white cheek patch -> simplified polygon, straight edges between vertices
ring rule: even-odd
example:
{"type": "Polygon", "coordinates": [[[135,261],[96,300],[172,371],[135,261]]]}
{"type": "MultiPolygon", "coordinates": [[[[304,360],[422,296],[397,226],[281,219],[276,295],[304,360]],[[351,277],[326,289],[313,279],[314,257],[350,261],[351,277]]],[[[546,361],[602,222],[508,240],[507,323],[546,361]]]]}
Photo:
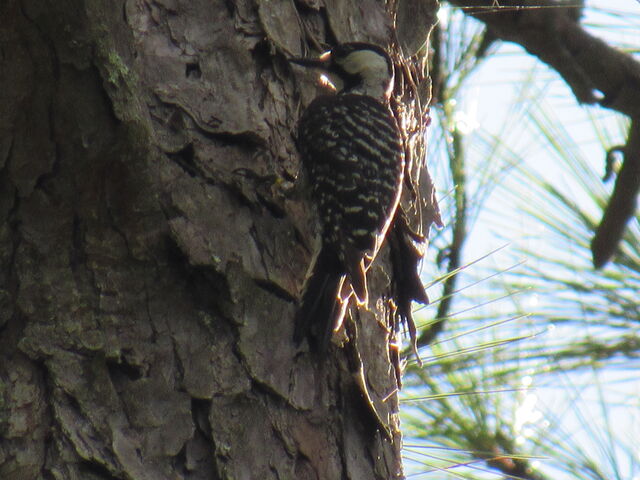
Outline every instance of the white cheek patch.
{"type": "Polygon", "coordinates": [[[387,60],[379,54],[371,50],[359,50],[348,55],[341,63],[345,71],[351,74],[356,74],[361,73],[366,70],[375,71],[379,71],[381,75],[383,74],[389,77],[387,60]]]}

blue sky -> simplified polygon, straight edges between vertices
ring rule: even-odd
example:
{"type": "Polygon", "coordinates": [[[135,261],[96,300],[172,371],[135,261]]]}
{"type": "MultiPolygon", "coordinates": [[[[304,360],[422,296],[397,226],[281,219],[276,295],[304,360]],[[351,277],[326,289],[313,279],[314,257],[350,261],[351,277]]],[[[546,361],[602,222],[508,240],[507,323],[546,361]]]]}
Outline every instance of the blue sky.
{"type": "MultiPolygon", "coordinates": [[[[580,107],[558,75],[514,45],[502,44],[466,82],[464,90],[456,97],[459,126],[466,131],[466,144],[470,164],[484,165],[490,146],[487,139],[497,137],[504,143],[501,154],[492,165],[497,175],[505,171],[505,163],[525,161],[541,175],[552,181],[583,205],[590,202],[580,185],[557,164],[554,150],[542,136],[532,120],[542,114],[554,117],[574,142],[574,155],[585,160],[597,172],[603,172],[605,153],[602,146],[602,137],[612,145],[624,142],[624,120],[609,111],[595,107],[580,107]],[[531,104],[526,100],[533,96],[542,110],[530,111],[519,106],[531,104]]],[[[640,480],[640,446],[635,446],[640,438],[640,382],[634,380],[637,374],[623,368],[598,372],[587,371],[543,377],[523,375],[525,392],[514,396],[514,414],[525,419],[522,428],[532,435],[550,429],[572,438],[606,467],[614,459],[623,474],[620,478],[640,480]],[[630,450],[612,444],[606,435],[606,426],[613,423],[630,450]],[[609,411],[602,411],[603,397],[608,401],[609,411]]],[[[519,261],[518,247],[553,251],[559,247],[549,239],[543,228],[532,225],[531,218],[523,213],[516,201],[505,197],[505,190],[517,193],[525,205],[535,199],[536,192],[507,174],[502,176],[502,185],[486,198],[472,227],[465,252],[465,261],[469,262],[508,243],[507,247],[465,272],[460,285],[470,284],[488,270],[509,268],[519,261]]],[[[583,22],[593,34],[621,48],[640,51],[640,3],[634,0],[588,0],[583,22]]],[[[431,151],[429,160],[430,168],[436,181],[444,179],[439,185],[444,211],[450,187],[444,174],[438,179],[438,173],[443,172],[446,154],[441,151],[431,151]]],[[[547,298],[532,291],[520,296],[520,307],[533,310],[544,307],[547,298]]],[[[487,317],[505,315],[513,309],[513,301],[507,300],[484,307],[487,317]]],[[[566,327],[548,329],[545,325],[539,332],[545,341],[553,343],[558,336],[573,335],[566,327]]],[[[552,461],[540,460],[540,469],[558,479],[571,478],[557,471],[552,461]]],[[[514,330],[536,329],[524,319],[511,324],[514,330]]],[[[567,258],[578,262],[586,259],[571,259],[572,245],[563,245],[567,258]]],[[[488,286],[481,283],[476,288],[478,296],[485,295],[488,286]]],[[[444,478],[438,472],[410,478],[444,478]]],[[[475,292],[471,287],[465,293],[472,305],[475,292]]],[[[434,262],[435,249],[431,249],[427,262],[434,262]]],[[[484,174],[474,171],[479,183],[484,174]]],[[[599,217],[600,211],[593,206],[593,215],[599,217]]],[[[464,309],[463,300],[454,309],[464,309]]],[[[432,146],[443,146],[433,139],[432,146]]],[[[603,192],[612,186],[602,185],[603,192]]]]}

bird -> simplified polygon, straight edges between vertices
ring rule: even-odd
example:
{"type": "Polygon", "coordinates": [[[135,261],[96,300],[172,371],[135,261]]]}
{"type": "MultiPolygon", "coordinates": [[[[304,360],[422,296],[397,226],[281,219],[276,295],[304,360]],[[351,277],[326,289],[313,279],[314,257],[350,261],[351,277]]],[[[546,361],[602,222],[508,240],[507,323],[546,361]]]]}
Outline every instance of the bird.
{"type": "Polygon", "coordinates": [[[306,337],[313,349],[326,352],[335,331],[340,327],[351,301],[366,307],[368,303],[367,271],[380,249],[398,206],[402,188],[404,171],[404,151],[401,131],[389,105],[394,83],[394,67],[389,55],[381,46],[360,42],[338,44],[317,58],[292,58],[291,62],[300,66],[319,70],[336,90],[330,94],[319,94],[306,108],[299,119],[296,142],[306,183],[310,186],[310,197],[320,225],[321,246],[315,253],[306,276],[294,320],[294,343],[299,346],[306,337]]]}

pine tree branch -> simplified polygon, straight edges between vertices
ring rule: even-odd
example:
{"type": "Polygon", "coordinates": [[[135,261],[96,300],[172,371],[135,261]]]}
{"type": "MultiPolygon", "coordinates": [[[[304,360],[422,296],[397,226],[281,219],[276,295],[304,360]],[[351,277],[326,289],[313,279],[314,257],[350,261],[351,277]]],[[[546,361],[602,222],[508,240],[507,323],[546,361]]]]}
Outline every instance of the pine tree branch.
{"type": "Polygon", "coordinates": [[[460,7],[469,15],[485,23],[490,33],[502,40],[517,43],[559,73],[573,92],[580,104],[595,104],[625,114],[632,120],[628,136],[628,143],[623,149],[624,161],[611,198],[592,242],[593,265],[599,269],[609,261],[622,237],[625,226],[634,214],[637,194],[640,189],[640,142],[635,140],[640,136],[638,124],[640,117],[640,64],[631,55],[617,50],[602,40],[588,33],[579,23],[579,10],[574,6],[562,7],[554,0],[539,0],[533,5],[522,6],[522,0],[500,1],[498,7],[493,0],[449,0],[450,4],[460,7]]]}

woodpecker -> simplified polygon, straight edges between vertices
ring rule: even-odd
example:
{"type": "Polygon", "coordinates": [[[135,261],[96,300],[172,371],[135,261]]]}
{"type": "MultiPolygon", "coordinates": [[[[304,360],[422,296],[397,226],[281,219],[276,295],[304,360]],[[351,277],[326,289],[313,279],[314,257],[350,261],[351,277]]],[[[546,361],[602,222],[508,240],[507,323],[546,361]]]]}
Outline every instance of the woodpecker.
{"type": "Polygon", "coordinates": [[[389,108],[389,100],[393,85],[393,65],[387,51],[376,45],[361,43],[347,43],[339,45],[315,59],[301,58],[290,60],[295,64],[321,70],[335,88],[336,94],[317,96],[302,114],[298,127],[297,144],[306,178],[311,187],[311,196],[320,221],[322,244],[313,261],[303,287],[301,298],[295,318],[294,341],[298,344],[307,337],[312,346],[325,352],[334,332],[340,326],[350,301],[354,299],[360,307],[368,304],[366,272],[382,244],[399,202],[404,172],[404,151],[400,130],[389,108]]]}

